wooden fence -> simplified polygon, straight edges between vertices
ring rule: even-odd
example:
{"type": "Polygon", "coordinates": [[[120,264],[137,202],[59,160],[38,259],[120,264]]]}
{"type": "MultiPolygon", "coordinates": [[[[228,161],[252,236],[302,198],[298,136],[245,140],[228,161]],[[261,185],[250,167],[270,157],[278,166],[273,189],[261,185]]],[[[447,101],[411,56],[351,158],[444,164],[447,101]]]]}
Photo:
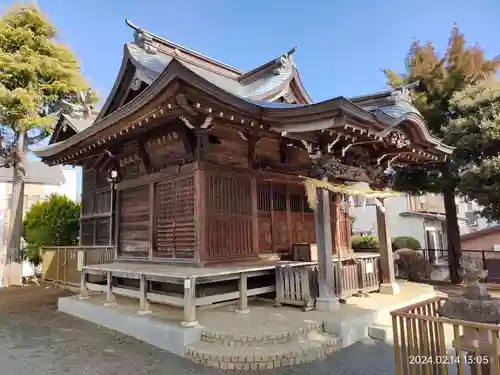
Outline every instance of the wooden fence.
{"type": "Polygon", "coordinates": [[[450,375],[454,374],[495,375],[500,374],[499,356],[500,352],[499,336],[500,326],[491,324],[484,324],[445,318],[439,316],[438,311],[447,298],[441,297],[431,299],[391,312],[393,329],[394,352],[396,375],[450,375]]]}
{"type": "Polygon", "coordinates": [[[43,279],[49,281],[62,284],[76,286],[80,286],[80,273],[81,267],[85,265],[109,263],[113,261],[114,255],[114,247],[102,246],[70,246],[68,247],[45,247],[43,254],[43,261],[42,265],[43,271],[43,279]]]}
{"type": "MultiPolygon", "coordinates": [[[[284,304],[302,306],[306,311],[314,308],[315,300],[318,295],[318,272],[316,264],[304,264],[306,265],[288,266],[276,266],[276,301],[277,305],[284,304]]],[[[354,295],[360,292],[371,292],[379,289],[380,281],[379,262],[380,254],[362,255],[358,257],[341,261],[341,279],[339,284],[338,271],[339,273],[339,263],[337,259],[333,263],[335,278],[334,290],[337,296],[341,298],[346,298],[354,295]]]]}

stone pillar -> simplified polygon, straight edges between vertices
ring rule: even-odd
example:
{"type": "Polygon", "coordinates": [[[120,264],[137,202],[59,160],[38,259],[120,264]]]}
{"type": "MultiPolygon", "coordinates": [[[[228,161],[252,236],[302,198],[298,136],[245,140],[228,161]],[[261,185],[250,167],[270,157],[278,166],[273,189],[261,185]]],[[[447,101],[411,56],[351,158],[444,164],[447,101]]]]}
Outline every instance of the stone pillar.
{"type": "Polygon", "coordinates": [[[376,206],[376,211],[378,234],[380,257],[380,265],[382,276],[382,283],[380,286],[380,293],[387,294],[395,294],[399,293],[399,286],[396,281],[395,277],[394,262],[390,236],[388,232],[388,227],[387,218],[384,205],[384,199],[380,198],[377,198],[381,204],[376,206]]]}
{"type": "Polygon", "coordinates": [[[334,288],[335,279],[333,265],[331,220],[330,207],[329,191],[325,189],[317,189],[317,206],[315,212],[315,219],[316,239],[318,255],[318,276],[319,296],[316,300],[316,309],[320,311],[334,311],[339,307],[339,303],[338,299],[335,295],[334,288]]]}

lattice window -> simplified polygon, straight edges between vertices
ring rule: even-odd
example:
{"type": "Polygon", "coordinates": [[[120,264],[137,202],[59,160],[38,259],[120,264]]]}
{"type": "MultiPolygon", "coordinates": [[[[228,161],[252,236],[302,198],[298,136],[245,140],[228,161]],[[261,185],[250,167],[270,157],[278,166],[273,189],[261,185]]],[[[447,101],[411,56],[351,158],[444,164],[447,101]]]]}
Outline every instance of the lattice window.
{"type": "Polygon", "coordinates": [[[235,258],[247,256],[253,252],[252,239],[253,220],[252,209],[251,180],[250,176],[238,175],[208,175],[206,179],[206,192],[205,196],[207,204],[206,235],[206,247],[209,258],[227,259],[229,257],[235,258]]]}
{"type": "Polygon", "coordinates": [[[271,211],[271,198],[270,185],[268,184],[266,185],[259,185],[257,189],[258,193],[257,207],[258,211],[268,212],[271,211]]]}
{"type": "Polygon", "coordinates": [[[307,195],[304,195],[303,198],[303,208],[305,213],[311,213],[315,212],[310,208],[308,201],[307,195]]]}
{"type": "Polygon", "coordinates": [[[239,178],[232,176],[208,176],[207,187],[207,192],[206,196],[207,200],[207,206],[211,211],[216,212],[239,214],[243,214],[250,213],[252,209],[250,180],[239,178]]]}
{"type": "Polygon", "coordinates": [[[303,203],[304,203],[302,195],[295,194],[291,194],[289,195],[290,203],[290,211],[293,212],[299,213],[303,212],[303,203]]]}
{"type": "Polygon", "coordinates": [[[156,250],[154,256],[168,258],[193,258],[195,250],[195,231],[194,224],[195,220],[194,213],[195,191],[194,176],[183,177],[178,179],[158,182],[155,187],[155,199],[156,203],[155,216],[156,250]]]}
{"type": "Polygon", "coordinates": [[[273,191],[273,211],[286,212],[287,208],[286,195],[284,192],[278,191],[273,191]]]}

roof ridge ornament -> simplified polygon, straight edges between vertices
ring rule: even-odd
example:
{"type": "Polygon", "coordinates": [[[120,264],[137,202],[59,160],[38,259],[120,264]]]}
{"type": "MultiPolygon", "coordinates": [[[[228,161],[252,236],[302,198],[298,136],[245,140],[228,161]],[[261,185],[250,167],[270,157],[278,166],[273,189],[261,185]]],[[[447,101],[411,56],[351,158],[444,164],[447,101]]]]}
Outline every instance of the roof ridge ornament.
{"type": "Polygon", "coordinates": [[[157,48],[153,46],[153,39],[151,35],[145,30],[141,28],[137,28],[135,32],[134,33],[134,44],[146,51],[147,53],[152,54],[156,54],[157,50],[157,48]]]}
{"type": "Polygon", "coordinates": [[[296,51],[296,47],[294,47],[286,53],[281,55],[279,59],[280,66],[272,72],[276,75],[280,75],[282,72],[296,68],[295,62],[294,61],[292,57],[292,54],[296,51]]]}
{"type": "Polygon", "coordinates": [[[405,85],[400,86],[394,89],[391,93],[389,98],[388,99],[395,102],[403,101],[405,102],[412,103],[412,101],[410,93],[410,89],[418,86],[419,85],[419,81],[417,81],[412,83],[405,85]]]}
{"type": "Polygon", "coordinates": [[[91,116],[92,112],[92,107],[89,103],[90,90],[86,92],[78,92],[76,98],[78,102],[72,103],[69,101],[63,99],[61,102],[62,105],[61,112],[66,114],[73,118],[78,119],[87,119],[91,116]]]}

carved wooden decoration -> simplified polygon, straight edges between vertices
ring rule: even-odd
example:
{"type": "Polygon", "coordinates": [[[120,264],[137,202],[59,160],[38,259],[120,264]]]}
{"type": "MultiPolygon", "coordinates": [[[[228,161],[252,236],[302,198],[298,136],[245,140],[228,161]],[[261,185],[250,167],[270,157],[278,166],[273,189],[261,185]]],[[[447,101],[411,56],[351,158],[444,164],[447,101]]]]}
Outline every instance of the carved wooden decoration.
{"type": "Polygon", "coordinates": [[[147,152],[153,151],[161,155],[168,155],[170,150],[167,146],[172,142],[170,141],[179,139],[177,132],[173,132],[165,135],[159,136],[149,140],[146,142],[145,147],[147,152]]]}
{"type": "Polygon", "coordinates": [[[403,133],[396,131],[394,131],[389,134],[387,138],[389,143],[397,148],[402,148],[409,147],[411,144],[410,140],[403,133]]]}
{"type": "Polygon", "coordinates": [[[323,157],[315,160],[312,167],[310,172],[311,176],[315,178],[320,179],[327,177],[331,179],[335,179],[355,181],[368,181],[370,180],[365,170],[361,168],[343,164],[338,162],[335,158],[329,157],[323,157]]]}

